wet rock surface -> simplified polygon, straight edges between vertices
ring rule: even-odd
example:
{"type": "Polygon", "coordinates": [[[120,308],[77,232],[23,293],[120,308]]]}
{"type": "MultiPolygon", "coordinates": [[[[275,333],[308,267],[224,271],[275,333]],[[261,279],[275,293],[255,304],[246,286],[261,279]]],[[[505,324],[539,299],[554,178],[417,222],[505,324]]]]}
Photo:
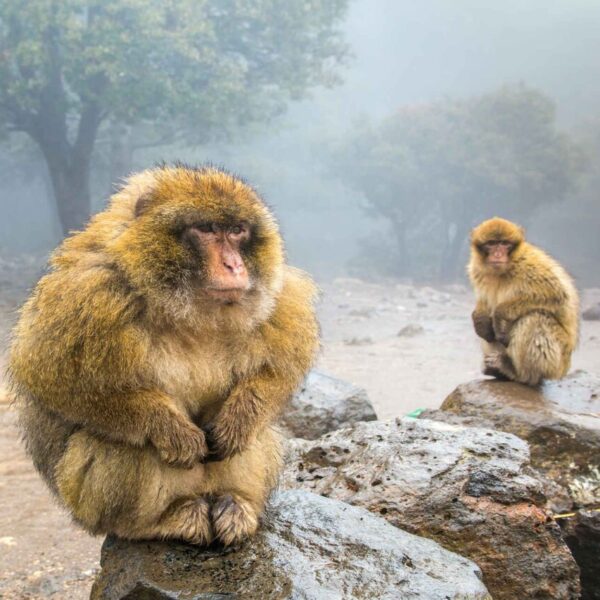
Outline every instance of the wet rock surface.
{"type": "Polygon", "coordinates": [[[574,506],[581,507],[600,504],[600,378],[578,370],[561,381],[548,381],[538,388],[533,388],[516,383],[491,380],[479,380],[459,386],[443,403],[440,411],[427,411],[421,416],[438,420],[449,420],[445,413],[457,415],[462,419],[454,419],[469,425],[483,425],[514,434],[527,442],[530,448],[532,465],[556,483],[568,490],[574,506]]]}
{"type": "Polygon", "coordinates": [[[292,437],[308,439],[315,439],[326,433],[357,422],[377,420],[377,416],[365,390],[347,382],[340,380],[313,369],[309,374],[302,387],[290,402],[280,420],[285,433],[292,437]]]}
{"type": "Polygon", "coordinates": [[[310,600],[361,599],[484,600],[491,599],[480,578],[480,571],[474,563],[445,550],[430,540],[418,538],[391,526],[386,521],[360,509],[302,491],[286,491],[275,495],[263,526],[255,538],[234,549],[209,548],[205,550],[188,545],[157,542],[129,542],[107,537],[102,552],[102,570],[92,590],[91,600],[200,600],[235,599],[241,600],[302,599],[310,600]]]}
{"type": "Polygon", "coordinates": [[[529,453],[526,443],[507,433],[476,428],[459,427],[444,423],[406,418],[387,422],[362,423],[326,435],[316,441],[294,440],[289,441],[288,460],[282,483],[287,488],[302,488],[364,508],[383,517],[393,525],[415,534],[432,538],[449,550],[470,558],[481,567],[486,585],[495,600],[510,600],[530,598],[554,600],[579,598],[579,570],[561,536],[559,526],[547,518],[543,485],[529,466],[529,453]]]}

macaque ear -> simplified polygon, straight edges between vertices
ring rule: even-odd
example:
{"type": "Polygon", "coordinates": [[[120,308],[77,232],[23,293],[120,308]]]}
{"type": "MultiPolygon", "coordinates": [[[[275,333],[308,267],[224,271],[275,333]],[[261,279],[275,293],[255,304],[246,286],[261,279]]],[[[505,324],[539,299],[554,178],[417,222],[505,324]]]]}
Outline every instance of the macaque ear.
{"type": "Polygon", "coordinates": [[[140,196],[136,202],[134,210],[134,215],[136,219],[141,216],[147,212],[151,206],[153,198],[152,192],[146,192],[140,196]]]}

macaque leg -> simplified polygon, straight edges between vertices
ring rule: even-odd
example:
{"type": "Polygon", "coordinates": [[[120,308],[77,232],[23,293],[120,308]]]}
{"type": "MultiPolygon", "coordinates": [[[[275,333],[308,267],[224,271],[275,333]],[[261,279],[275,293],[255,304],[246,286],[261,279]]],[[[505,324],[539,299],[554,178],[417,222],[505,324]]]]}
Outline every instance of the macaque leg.
{"type": "Polygon", "coordinates": [[[512,338],[514,340],[507,349],[507,353],[515,367],[515,380],[528,385],[538,385],[542,379],[558,379],[565,375],[570,365],[570,352],[566,332],[555,319],[550,316],[539,313],[533,313],[520,318],[514,326],[512,338]]]}
{"type": "Polygon", "coordinates": [[[191,469],[168,465],[160,459],[156,450],[150,446],[140,448],[108,441],[81,431],[70,437],[67,449],[56,469],[58,491],[76,520],[92,533],[112,533],[127,539],[180,539],[191,543],[205,545],[213,539],[209,503],[202,490],[206,478],[204,466],[199,463],[191,469]]]}
{"type": "Polygon", "coordinates": [[[501,380],[515,380],[516,374],[512,362],[507,352],[507,348],[500,342],[492,342],[494,343],[483,342],[482,346],[484,354],[483,369],[483,373],[501,380]]]}
{"type": "Polygon", "coordinates": [[[276,483],[282,463],[280,446],[278,436],[269,428],[265,428],[245,450],[227,459],[206,464],[207,485],[214,500],[211,513],[214,536],[227,545],[233,544],[255,533],[269,495],[276,483]]]}

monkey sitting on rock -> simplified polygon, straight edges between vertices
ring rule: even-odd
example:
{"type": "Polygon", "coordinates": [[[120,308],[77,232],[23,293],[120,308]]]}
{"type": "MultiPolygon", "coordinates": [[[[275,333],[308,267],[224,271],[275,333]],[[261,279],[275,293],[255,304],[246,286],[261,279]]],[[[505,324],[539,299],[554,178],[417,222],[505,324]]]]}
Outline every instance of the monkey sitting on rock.
{"type": "Polygon", "coordinates": [[[306,274],[285,265],[282,243],[274,217],[253,189],[231,174],[210,167],[194,168],[179,165],[148,170],[129,179],[104,212],[95,216],[86,229],[67,238],[51,258],[51,272],[42,278],[23,309],[12,340],[9,370],[28,450],[38,470],[78,523],[93,534],[110,533],[129,539],[181,539],[201,546],[216,539],[228,546],[254,533],[267,498],[276,481],[281,465],[279,440],[271,425],[311,366],[318,344],[318,328],[314,311],[315,287],[306,274]]]}
{"type": "Polygon", "coordinates": [[[568,372],[572,353],[576,345],[578,336],[579,306],[578,294],[570,277],[559,264],[540,249],[525,241],[523,229],[512,222],[499,218],[493,218],[482,223],[473,230],[471,236],[471,253],[468,271],[476,296],[476,306],[472,316],[476,334],[483,339],[484,361],[484,374],[535,386],[545,379],[560,379],[568,372]]]}

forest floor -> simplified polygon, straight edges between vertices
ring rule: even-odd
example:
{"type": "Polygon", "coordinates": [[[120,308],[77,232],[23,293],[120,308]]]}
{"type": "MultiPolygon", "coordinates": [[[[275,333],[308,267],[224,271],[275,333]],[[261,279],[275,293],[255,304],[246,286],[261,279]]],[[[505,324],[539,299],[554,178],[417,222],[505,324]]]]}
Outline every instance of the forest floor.
{"type": "MultiPolygon", "coordinates": [[[[322,348],[317,368],[366,388],[380,418],[384,419],[405,414],[417,408],[438,406],[456,385],[480,376],[480,350],[470,322],[473,299],[471,292],[464,286],[416,287],[393,283],[375,284],[353,279],[339,279],[323,285],[319,310],[322,329],[322,348]]],[[[99,566],[101,538],[92,538],[73,525],[64,511],[60,509],[35,472],[19,441],[15,411],[9,404],[0,380],[0,572],[0,598],[8,600],[47,598],[78,600],[88,598],[91,585],[99,566]]],[[[600,322],[583,322],[580,344],[573,358],[573,368],[600,373],[600,322]]],[[[22,300],[24,289],[7,286],[0,273],[0,339],[4,339],[16,316],[16,308],[22,300]]],[[[600,300],[600,289],[587,289],[582,294],[583,308],[600,300]]]]}

